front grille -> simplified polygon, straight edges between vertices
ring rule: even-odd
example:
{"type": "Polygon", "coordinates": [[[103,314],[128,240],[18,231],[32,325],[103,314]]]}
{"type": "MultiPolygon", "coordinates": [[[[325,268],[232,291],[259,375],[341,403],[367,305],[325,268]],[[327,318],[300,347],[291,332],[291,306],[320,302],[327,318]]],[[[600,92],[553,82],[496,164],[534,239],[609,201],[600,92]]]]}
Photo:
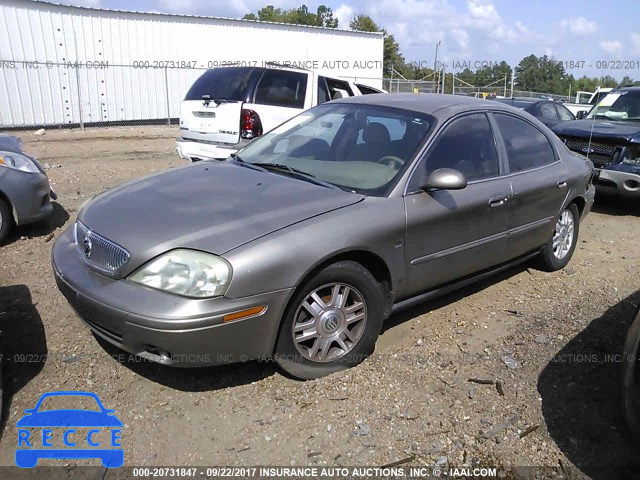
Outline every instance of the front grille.
{"type": "Polygon", "coordinates": [[[609,164],[616,147],[615,143],[607,143],[600,141],[589,141],[588,139],[580,138],[565,138],[565,145],[571,150],[587,156],[593,162],[595,166],[604,166],[609,164]]]}
{"type": "Polygon", "coordinates": [[[109,274],[115,274],[128,262],[130,255],[125,249],[92,231],[78,220],[75,225],[75,236],[77,249],[80,256],[87,264],[104,273],[109,274]]]}

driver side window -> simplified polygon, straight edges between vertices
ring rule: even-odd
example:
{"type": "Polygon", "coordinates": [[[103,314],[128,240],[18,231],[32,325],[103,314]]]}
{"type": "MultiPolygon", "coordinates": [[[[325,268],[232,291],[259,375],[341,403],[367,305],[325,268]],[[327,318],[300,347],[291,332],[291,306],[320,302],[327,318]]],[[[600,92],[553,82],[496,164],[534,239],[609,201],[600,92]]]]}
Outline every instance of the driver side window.
{"type": "Polygon", "coordinates": [[[492,130],[487,116],[483,113],[469,115],[456,119],[445,127],[425,156],[420,162],[410,182],[409,191],[418,191],[433,171],[442,168],[449,168],[460,171],[466,178],[468,182],[499,176],[498,155],[492,130]]]}

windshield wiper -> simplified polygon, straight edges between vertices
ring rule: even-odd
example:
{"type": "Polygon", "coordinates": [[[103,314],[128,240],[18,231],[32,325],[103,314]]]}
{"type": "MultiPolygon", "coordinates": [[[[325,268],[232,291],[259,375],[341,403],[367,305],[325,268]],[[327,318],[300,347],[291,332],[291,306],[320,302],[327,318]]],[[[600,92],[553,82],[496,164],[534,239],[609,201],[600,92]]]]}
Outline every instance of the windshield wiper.
{"type": "Polygon", "coordinates": [[[250,164],[259,167],[261,167],[266,170],[284,171],[293,174],[298,178],[308,181],[311,183],[329,188],[342,190],[334,184],[317,179],[313,174],[282,164],[263,162],[250,163],[250,164]]]}
{"type": "Polygon", "coordinates": [[[268,170],[265,169],[260,167],[255,166],[252,164],[245,162],[240,156],[233,152],[230,156],[235,162],[241,166],[252,169],[252,170],[264,172],[268,170]]]}

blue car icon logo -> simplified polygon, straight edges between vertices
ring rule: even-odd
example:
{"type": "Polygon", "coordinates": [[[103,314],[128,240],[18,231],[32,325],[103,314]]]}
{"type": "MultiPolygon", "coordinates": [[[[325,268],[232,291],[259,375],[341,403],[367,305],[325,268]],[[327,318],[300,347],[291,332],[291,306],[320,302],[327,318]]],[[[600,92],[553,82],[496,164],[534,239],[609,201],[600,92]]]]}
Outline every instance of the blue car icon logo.
{"type": "Polygon", "coordinates": [[[104,467],[111,468],[121,467],[124,462],[123,448],[120,443],[122,422],[114,415],[114,410],[106,409],[95,392],[62,391],[58,392],[49,392],[42,395],[34,408],[25,410],[26,415],[17,422],[18,432],[18,447],[15,454],[16,466],[23,468],[35,467],[39,459],[100,459],[104,467]],[[67,397],[70,403],[79,399],[84,401],[93,398],[99,408],[95,410],[79,409],[44,409],[43,402],[52,397],[67,397]],[[104,448],[107,444],[111,448],[104,448]]]}

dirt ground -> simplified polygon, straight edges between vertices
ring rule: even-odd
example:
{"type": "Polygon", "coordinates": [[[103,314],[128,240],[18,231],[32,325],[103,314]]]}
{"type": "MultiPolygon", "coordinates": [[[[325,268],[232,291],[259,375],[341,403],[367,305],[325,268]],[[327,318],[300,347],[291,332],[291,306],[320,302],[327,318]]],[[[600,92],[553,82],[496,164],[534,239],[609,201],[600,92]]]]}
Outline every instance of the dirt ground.
{"type": "Polygon", "coordinates": [[[306,383],[287,378],[270,363],[260,362],[201,369],[172,369],[130,357],[97,340],[79,320],[54,285],[49,256],[54,239],[73,222],[80,205],[95,194],[137,177],[185,163],[174,154],[175,127],[144,126],[102,129],[51,131],[42,136],[21,132],[26,149],[47,164],[50,180],[59,197],[53,217],[39,224],[20,228],[0,250],[0,325],[5,341],[5,404],[0,444],[0,465],[13,465],[17,438],[16,422],[27,408],[32,408],[42,393],[55,390],[87,390],[97,393],[107,408],[114,408],[124,425],[122,434],[126,465],[315,465],[380,466],[392,464],[453,466],[474,465],[571,467],[571,478],[618,479],[605,467],[620,466],[627,478],[640,478],[639,444],[633,444],[622,422],[618,391],[623,340],[640,297],[639,262],[640,206],[615,199],[598,198],[594,210],[581,226],[579,245],[567,269],[548,275],[529,264],[390,318],[372,356],[355,369],[306,383]]]}

